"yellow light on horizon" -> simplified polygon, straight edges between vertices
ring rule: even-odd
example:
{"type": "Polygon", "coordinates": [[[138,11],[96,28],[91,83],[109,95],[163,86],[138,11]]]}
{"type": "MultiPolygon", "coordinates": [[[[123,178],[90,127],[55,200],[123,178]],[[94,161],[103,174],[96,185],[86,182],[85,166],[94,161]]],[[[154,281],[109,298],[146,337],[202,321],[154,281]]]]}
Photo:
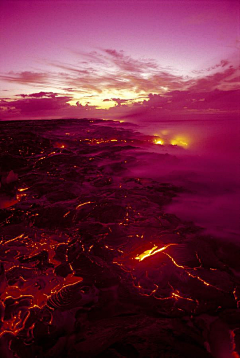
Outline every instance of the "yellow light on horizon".
{"type": "Polygon", "coordinates": [[[122,100],[126,100],[125,104],[131,104],[144,98],[147,99],[148,97],[144,91],[137,92],[133,90],[122,89],[118,90],[104,88],[101,93],[93,91],[87,95],[80,93],[76,92],[72,93],[72,98],[67,102],[70,106],[77,107],[77,102],[84,106],[89,105],[89,107],[93,106],[99,109],[109,109],[117,106],[117,102],[111,99],[114,98],[118,98],[122,100]],[[90,98],[89,95],[90,94],[92,96],[90,98]]]}

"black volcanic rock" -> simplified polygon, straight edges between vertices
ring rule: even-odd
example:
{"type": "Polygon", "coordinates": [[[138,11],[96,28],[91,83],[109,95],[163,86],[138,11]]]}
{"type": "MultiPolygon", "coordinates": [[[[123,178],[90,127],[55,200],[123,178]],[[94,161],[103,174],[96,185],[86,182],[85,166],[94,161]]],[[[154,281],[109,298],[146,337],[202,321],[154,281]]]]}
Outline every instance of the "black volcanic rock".
{"type": "Polygon", "coordinates": [[[238,246],[203,234],[202,229],[190,222],[183,222],[175,215],[166,213],[166,205],[187,189],[149,178],[136,177],[135,167],[147,165],[150,160],[164,164],[178,162],[178,158],[171,155],[151,152],[151,138],[121,127],[114,122],[86,119],[80,120],[24,121],[0,123],[0,174],[3,179],[0,190],[7,198],[8,204],[0,213],[0,295],[0,355],[7,358],[124,357],[176,357],[202,358],[219,357],[224,348],[228,357],[240,351],[239,315],[240,294],[238,246]],[[16,181],[5,180],[11,171],[16,174],[16,181]]]}

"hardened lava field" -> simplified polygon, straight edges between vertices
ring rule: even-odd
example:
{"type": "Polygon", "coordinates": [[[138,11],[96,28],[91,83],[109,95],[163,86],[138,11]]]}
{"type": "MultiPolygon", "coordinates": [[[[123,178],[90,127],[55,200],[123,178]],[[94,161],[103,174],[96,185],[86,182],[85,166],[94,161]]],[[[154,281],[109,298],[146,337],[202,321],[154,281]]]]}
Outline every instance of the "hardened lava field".
{"type": "Polygon", "coordinates": [[[202,229],[189,222],[183,222],[172,214],[167,214],[167,204],[186,188],[148,178],[134,177],[134,168],[145,164],[141,160],[143,151],[149,162],[153,156],[164,166],[167,160],[176,160],[172,155],[151,153],[151,149],[155,144],[152,138],[122,127],[118,122],[82,119],[78,120],[0,122],[0,171],[1,176],[0,213],[1,226],[0,269],[0,350],[2,358],[65,357],[158,357],[171,358],[238,357],[240,349],[239,308],[240,297],[239,278],[240,265],[239,246],[204,234],[202,229]]]}

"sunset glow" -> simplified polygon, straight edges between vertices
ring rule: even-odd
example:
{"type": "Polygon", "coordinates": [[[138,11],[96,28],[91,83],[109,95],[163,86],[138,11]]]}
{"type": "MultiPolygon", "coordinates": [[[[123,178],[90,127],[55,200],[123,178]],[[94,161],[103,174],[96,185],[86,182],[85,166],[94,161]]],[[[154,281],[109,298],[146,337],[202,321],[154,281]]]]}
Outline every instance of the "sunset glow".
{"type": "MultiPolygon", "coordinates": [[[[144,111],[150,118],[170,110],[188,113],[194,109],[197,113],[210,110],[214,113],[225,110],[224,99],[227,91],[237,90],[238,66],[238,4],[234,1],[224,1],[205,3],[187,1],[183,3],[159,1],[142,2],[128,1],[94,1],[94,5],[86,1],[58,1],[58,7],[54,1],[10,1],[2,0],[1,5],[2,20],[0,25],[2,34],[0,44],[4,51],[0,74],[1,88],[1,118],[37,118],[62,116],[115,118],[138,113],[144,111]],[[218,89],[223,101],[216,102],[208,100],[209,94],[218,89]],[[180,102],[178,93],[182,92],[180,102]],[[124,17],[124,27],[121,21],[124,17]]],[[[235,107],[233,102],[228,110],[235,111],[235,107]]]]}

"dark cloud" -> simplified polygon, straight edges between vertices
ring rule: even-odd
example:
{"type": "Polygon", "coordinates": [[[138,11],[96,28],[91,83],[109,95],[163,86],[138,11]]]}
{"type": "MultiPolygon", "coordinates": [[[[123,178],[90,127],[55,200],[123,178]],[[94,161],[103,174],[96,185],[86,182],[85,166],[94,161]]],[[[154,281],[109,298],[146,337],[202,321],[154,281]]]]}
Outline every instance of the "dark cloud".
{"type": "Polygon", "coordinates": [[[205,110],[210,108],[220,110],[237,110],[239,107],[239,102],[240,90],[225,91],[221,91],[216,89],[216,90],[208,92],[175,91],[169,92],[165,98],[159,95],[154,95],[150,94],[148,101],[144,101],[143,104],[155,109],[160,107],[165,109],[176,110],[188,109],[205,110]]]}
{"type": "Polygon", "coordinates": [[[149,94],[148,99],[143,101],[142,103],[136,103],[128,107],[128,112],[124,107],[120,118],[126,118],[138,121],[161,121],[163,118],[171,120],[176,119],[185,119],[191,115],[216,114],[227,113],[230,115],[239,115],[239,106],[240,90],[225,91],[216,90],[208,92],[173,91],[166,94],[168,95],[149,94]]]}
{"type": "Polygon", "coordinates": [[[127,99],[114,98],[110,99],[115,102],[116,102],[117,105],[120,106],[123,104],[127,103],[129,100],[127,99]]]}
{"type": "Polygon", "coordinates": [[[53,96],[49,97],[43,97],[41,94],[38,98],[35,93],[34,97],[29,96],[26,98],[9,101],[1,101],[0,106],[3,110],[5,109],[13,111],[17,113],[21,116],[31,115],[35,116],[41,114],[43,114],[60,110],[71,106],[67,103],[71,98],[66,96],[58,97],[53,96]]]}
{"type": "Polygon", "coordinates": [[[47,92],[41,91],[41,92],[29,94],[19,94],[18,96],[22,97],[23,98],[42,98],[47,97],[47,98],[51,97],[49,98],[54,98],[58,96],[60,94],[52,92],[47,92]]]}
{"type": "Polygon", "coordinates": [[[202,91],[206,91],[213,90],[220,87],[227,80],[236,73],[237,69],[231,66],[229,68],[222,72],[218,72],[190,82],[190,86],[187,88],[191,91],[195,92],[202,91]]]}
{"type": "Polygon", "coordinates": [[[21,119],[28,118],[49,118],[76,117],[80,118],[83,116],[95,117],[98,113],[95,107],[87,104],[83,105],[79,102],[76,103],[76,106],[71,106],[68,102],[73,98],[70,96],[62,96],[56,93],[50,92],[40,92],[27,95],[20,95],[21,99],[11,100],[0,99],[0,113],[1,119],[10,119],[17,118],[21,119]]]}
{"type": "Polygon", "coordinates": [[[133,99],[126,99],[116,98],[113,98],[109,99],[104,99],[103,102],[107,102],[112,101],[117,103],[118,106],[119,104],[119,106],[130,101],[133,101],[133,99]]]}

